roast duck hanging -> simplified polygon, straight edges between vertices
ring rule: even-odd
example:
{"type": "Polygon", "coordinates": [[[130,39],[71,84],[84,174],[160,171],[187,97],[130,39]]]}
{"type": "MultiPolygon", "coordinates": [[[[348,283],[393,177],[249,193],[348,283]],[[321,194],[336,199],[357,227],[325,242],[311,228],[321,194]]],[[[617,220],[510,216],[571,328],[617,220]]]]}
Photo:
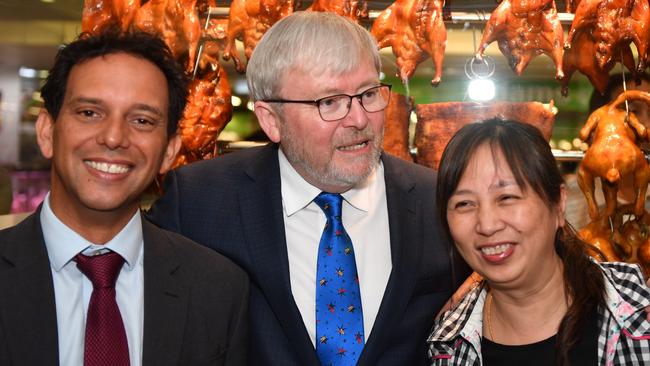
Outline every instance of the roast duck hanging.
{"type": "Polygon", "coordinates": [[[622,62],[634,75],[638,79],[637,73],[643,72],[646,67],[650,37],[650,9],[648,0],[582,0],[575,9],[575,15],[565,43],[565,70],[567,77],[563,83],[563,94],[567,94],[569,78],[576,69],[586,75],[599,92],[604,92],[609,80],[609,73],[617,62],[622,62]],[[638,52],[639,63],[636,67],[630,46],[633,42],[638,52]]]}
{"type": "Polygon", "coordinates": [[[578,169],[578,184],[584,194],[587,201],[591,223],[579,231],[581,237],[596,248],[595,256],[608,261],[622,260],[641,263],[647,271],[650,267],[650,242],[648,238],[650,219],[644,208],[647,186],[650,181],[650,168],[638,143],[648,138],[647,130],[634,114],[626,110],[624,102],[635,100],[650,104],[650,94],[635,89],[620,94],[615,100],[593,112],[579,133],[580,139],[591,142],[578,169]],[[634,193],[634,202],[624,205],[618,205],[617,194],[622,180],[628,176],[632,178],[634,193]],[[599,209],[595,196],[595,178],[600,179],[605,199],[605,209],[599,209]]]}
{"type": "Polygon", "coordinates": [[[553,61],[556,67],[555,78],[560,80],[565,76],[562,68],[563,50],[563,30],[557,14],[556,6],[554,0],[503,0],[493,12],[486,24],[476,55],[480,61],[483,57],[484,51],[492,42],[496,41],[502,53],[507,59],[510,66],[517,75],[521,75],[524,70],[534,57],[543,53],[548,55],[553,61]]]}
{"type": "Polygon", "coordinates": [[[431,84],[435,86],[439,84],[441,80],[443,59],[447,41],[447,35],[442,16],[442,9],[444,5],[444,0],[397,0],[382,12],[373,23],[371,32],[377,41],[379,48],[391,47],[396,59],[399,77],[405,85],[413,75],[417,66],[429,57],[433,59],[435,71],[431,84]]]}

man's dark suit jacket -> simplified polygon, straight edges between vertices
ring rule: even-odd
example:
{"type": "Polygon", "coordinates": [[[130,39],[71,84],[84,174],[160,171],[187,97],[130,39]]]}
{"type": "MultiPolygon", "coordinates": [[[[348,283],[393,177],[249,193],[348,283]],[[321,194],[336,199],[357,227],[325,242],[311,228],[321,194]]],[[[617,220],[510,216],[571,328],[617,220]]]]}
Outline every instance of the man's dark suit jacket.
{"type": "MultiPolygon", "coordinates": [[[[246,274],[229,260],[177,234],[160,229],[143,218],[144,256],[144,307],[143,366],[177,365],[242,365],[246,363],[248,340],[248,322],[247,313],[249,282],[246,274]]],[[[58,365],[59,361],[56,308],[50,264],[40,225],[39,210],[17,226],[0,231],[0,366],[58,365]]]]}
{"type": "MultiPolygon", "coordinates": [[[[277,145],[271,145],[228,154],[211,160],[195,163],[167,174],[165,193],[149,213],[152,221],[167,229],[178,232],[229,257],[246,270],[251,278],[251,365],[318,365],[319,361],[291,292],[287,249],[285,237],[277,145]]],[[[439,224],[435,208],[435,171],[383,154],[382,158],[384,165],[393,269],[375,322],[358,365],[424,365],[426,360],[425,342],[435,315],[452,293],[453,288],[449,247],[439,224]]]]}

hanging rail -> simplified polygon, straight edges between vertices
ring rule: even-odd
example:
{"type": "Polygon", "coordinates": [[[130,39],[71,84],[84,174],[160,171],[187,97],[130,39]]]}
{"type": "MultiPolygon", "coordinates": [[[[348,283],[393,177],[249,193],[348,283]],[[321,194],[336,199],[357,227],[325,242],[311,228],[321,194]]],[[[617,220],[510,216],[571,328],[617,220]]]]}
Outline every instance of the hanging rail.
{"type": "MultiPolygon", "coordinates": [[[[445,17],[444,21],[453,23],[458,22],[483,23],[485,22],[490,18],[490,14],[485,12],[457,12],[445,13],[443,12],[444,15],[449,14],[451,15],[445,17]]],[[[223,17],[228,16],[229,12],[229,7],[210,7],[208,13],[210,16],[223,17]]],[[[561,23],[566,24],[571,24],[575,14],[567,13],[557,13],[561,23]]],[[[381,10],[369,10],[369,19],[373,20],[377,18],[381,12],[381,10]]]]}

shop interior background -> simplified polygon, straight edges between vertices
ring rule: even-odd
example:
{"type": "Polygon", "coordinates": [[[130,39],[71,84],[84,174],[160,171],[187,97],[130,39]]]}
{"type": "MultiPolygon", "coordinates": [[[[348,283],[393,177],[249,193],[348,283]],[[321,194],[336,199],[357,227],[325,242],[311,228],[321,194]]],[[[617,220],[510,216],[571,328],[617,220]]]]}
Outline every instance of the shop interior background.
{"type": "MultiPolygon", "coordinates": [[[[75,38],[81,27],[82,0],[0,0],[0,214],[29,212],[35,209],[49,188],[49,164],[40,155],[34,136],[34,123],[42,103],[38,91],[59,47],[75,38]]],[[[547,103],[553,100],[559,112],[556,119],[552,144],[563,149],[578,149],[574,142],[578,129],[587,118],[588,101],[593,88],[585,77],[577,73],[572,76],[569,97],[561,97],[559,82],[554,81],[554,66],[552,61],[544,55],[535,58],[519,78],[509,67],[494,42],[486,52],[495,61],[495,71],[491,79],[495,84],[495,101],[536,101],[547,103]]],[[[417,104],[469,100],[468,87],[470,81],[465,72],[465,64],[473,54],[481,37],[485,22],[446,22],[448,37],[441,84],[435,89],[429,84],[435,69],[430,59],[420,64],[409,84],[408,91],[417,104]]],[[[223,61],[233,92],[234,117],[219,138],[223,141],[259,141],[265,138],[249,108],[245,77],[236,72],[231,61],[223,61]]],[[[494,0],[453,0],[447,4],[453,12],[467,12],[486,16],[499,4],[494,0]]],[[[406,89],[396,77],[395,59],[389,48],[381,51],[384,68],[384,82],[392,83],[394,91],[406,94],[406,89]]],[[[369,10],[384,10],[392,1],[369,1],[369,10]]],[[[556,1],[559,12],[564,8],[564,1],[556,1]]],[[[229,8],[229,2],[218,2],[219,7],[229,8]]],[[[302,1],[301,9],[308,7],[312,1],[302,1]]],[[[244,60],[242,44],[238,42],[239,51],[244,60]]],[[[612,72],[622,72],[621,67],[617,65],[612,72]]],[[[363,26],[370,27],[372,22],[364,22],[363,26]]],[[[565,33],[570,25],[564,24],[565,33]]]]}

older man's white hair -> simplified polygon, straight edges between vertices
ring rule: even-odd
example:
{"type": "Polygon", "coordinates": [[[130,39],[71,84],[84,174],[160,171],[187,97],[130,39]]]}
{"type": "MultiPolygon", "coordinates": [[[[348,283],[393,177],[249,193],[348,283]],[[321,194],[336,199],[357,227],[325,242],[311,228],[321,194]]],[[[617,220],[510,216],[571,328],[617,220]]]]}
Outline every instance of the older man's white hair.
{"type": "Polygon", "coordinates": [[[323,12],[299,11],[281,20],[268,30],[256,47],[249,61],[246,73],[251,97],[254,101],[277,98],[287,72],[294,69],[319,75],[326,73],[341,75],[352,71],[363,62],[373,62],[378,74],[382,67],[375,40],[366,29],[346,18],[331,13],[323,12]]]}

